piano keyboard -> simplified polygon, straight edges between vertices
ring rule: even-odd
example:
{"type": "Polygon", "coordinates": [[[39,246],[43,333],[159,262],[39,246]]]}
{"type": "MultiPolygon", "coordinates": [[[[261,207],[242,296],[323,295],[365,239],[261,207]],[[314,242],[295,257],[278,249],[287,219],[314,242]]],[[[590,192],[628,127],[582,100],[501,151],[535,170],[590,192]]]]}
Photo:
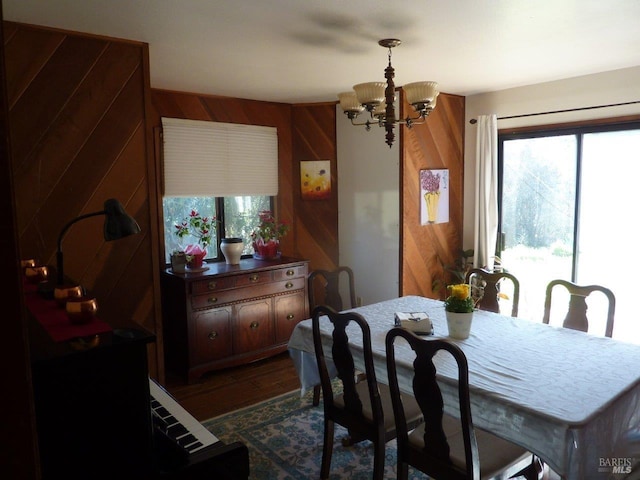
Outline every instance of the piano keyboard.
{"type": "Polygon", "coordinates": [[[191,455],[204,449],[209,446],[219,442],[219,439],[209,431],[180,405],[173,399],[174,398],[152,379],[150,378],[149,383],[151,398],[151,408],[153,417],[154,425],[188,454],[186,455],[191,455]]]}

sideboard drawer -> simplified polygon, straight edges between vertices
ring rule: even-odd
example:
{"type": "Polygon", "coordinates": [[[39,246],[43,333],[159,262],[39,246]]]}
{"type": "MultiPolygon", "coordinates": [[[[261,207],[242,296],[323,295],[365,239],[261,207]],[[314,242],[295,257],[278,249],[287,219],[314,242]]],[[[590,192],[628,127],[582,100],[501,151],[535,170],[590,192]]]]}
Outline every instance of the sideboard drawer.
{"type": "Polygon", "coordinates": [[[242,287],[262,284],[267,283],[272,281],[272,271],[258,271],[242,275],[237,276],[235,280],[235,287],[242,287]]]}
{"type": "Polygon", "coordinates": [[[293,278],[293,279],[276,282],[257,284],[255,286],[218,291],[212,291],[205,295],[195,295],[191,297],[191,302],[193,310],[198,310],[208,308],[214,308],[226,304],[263,296],[270,296],[305,288],[306,279],[302,278],[293,278]]]}
{"type": "Polygon", "coordinates": [[[306,263],[302,265],[290,266],[290,267],[278,269],[273,271],[273,277],[276,281],[280,280],[293,278],[300,277],[307,277],[307,268],[306,263]]]}
{"type": "Polygon", "coordinates": [[[191,293],[194,295],[232,288],[234,285],[234,281],[233,277],[223,277],[219,278],[212,278],[202,281],[197,281],[192,283],[192,289],[191,293]]]}
{"type": "Polygon", "coordinates": [[[295,290],[304,289],[306,282],[306,278],[299,277],[287,280],[283,280],[279,282],[274,282],[274,288],[273,293],[282,293],[295,290]]]}

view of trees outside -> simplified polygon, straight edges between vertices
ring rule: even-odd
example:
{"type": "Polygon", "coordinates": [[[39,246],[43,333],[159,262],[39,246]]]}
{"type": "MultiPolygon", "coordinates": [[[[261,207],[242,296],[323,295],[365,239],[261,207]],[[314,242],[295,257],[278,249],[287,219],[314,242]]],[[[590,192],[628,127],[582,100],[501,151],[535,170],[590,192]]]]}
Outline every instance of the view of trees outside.
{"type": "MultiPolygon", "coordinates": [[[[242,254],[253,254],[250,237],[251,231],[259,224],[258,211],[271,209],[271,196],[238,196],[236,197],[227,197],[223,198],[224,218],[224,224],[219,223],[208,250],[207,258],[222,258],[217,246],[220,238],[229,237],[239,237],[244,239],[245,247],[242,254]]],[[[176,250],[183,250],[187,245],[197,243],[197,238],[192,236],[178,237],[175,233],[175,225],[182,222],[194,210],[204,216],[222,218],[222,214],[217,214],[215,197],[163,197],[164,232],[166,261],[170,262],[169,255],[176,250]]]]}
{"type": "Polygon", "coordinates": [[[271,197],[267,196],[243,196],[239,197],[224,197],[225,226],[225,237],[238,237],[243,238],[245,247],[242,254],[253,254],[250,235],[254,228],[258,226],[259,222],[258,212],[265,210],[271,210],[271,197]]]}
{"type": "MultiPolygon", "coordinates": [[[[502,231],[504,235],[504,248],[500,256],[504,268],[521,280],[519,316],[535,321],[542,321],[546,284],[556,278],[571,280],[581,285],[598,284],[611,289],[616,297],[615,338],[640,344],[640,324],[637,320],[633,302],[635,291],[634,272],[621,254],[621,243],[634,238],[629,213],[623,206],[629,204],[629,196],[637,187],[637,180],[629,173],[640,160],[640,130],[589,133],[582,136],[582,152],[580,188],[576,190],[578,135],[505,140],[503,158],[502,231]],[[576,259],[576,276],[572,280],[572,261],[575,253],[576,259]],[[578,206],[578,229],[573,228],[577,202],[578,206]],[[577,253],[572,249],[577,235],[577,253]]],[[[589,302],[590,331],[603,333],[606,314],[605,296],[596,293],[589,302]]],[[[552,309],[551,324],[562,324],[569,298],[559,290],[554,292],[553,304],[560,307],[552,309]]]]}
{"type": "Polygon", "coordinates": [[[571,257],[573,249],[574,208],[576,176],[575,138],[571,136],[561,136],[504,141],[502,223],[504,249],[501,255],[502,265],[520,280],[520,292],[519,315],[538,321],[542,321],[546,283],[555,278],[571,279],[571,257]]]}

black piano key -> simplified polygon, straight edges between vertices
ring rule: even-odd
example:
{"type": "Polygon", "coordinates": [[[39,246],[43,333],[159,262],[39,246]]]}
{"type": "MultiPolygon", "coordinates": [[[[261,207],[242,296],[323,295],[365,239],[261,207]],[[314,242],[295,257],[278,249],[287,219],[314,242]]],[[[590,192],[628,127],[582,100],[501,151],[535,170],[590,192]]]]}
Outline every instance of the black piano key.
{"type": "Polygon", "coordinates": [[[171,415],[170,413],[165,407],[161,406],[154,411],[163,418],[165,418],[171,415]]]}
{"type": "Polygon", "coordinates": [[[153,424],[165,432],[168,427],[168,425],[165,420],[160,417],[156,415],[151,416],[153,420],[153,424]]]}
{"type": "Polygon", "coordinates": [[[176,424],[169,426],[166,430],[167,434],[172,437],[174,438],[178,438],[190,432],[188,430],[183,424],[177,423],[176,424]]]}
{"type": "Polygon", "coordinates": [[[204,445],[199,441],[197,441],[192,444],[190,444],[186,447],[185,448],[190,452],[204,445]]]}
{"type": "Polygon", "coordinates": [[[189,434],[179,438],[176,440],[178,444],[184,448],[188,445],[192,444],[198,440],[191,434],[189,434]]]}
{"type": "Polygon", "coordinates": [[[168,416],[163,418],[165,421],[169,426],[177,424],[179,424],[178,420],[172,415],[171,414],[168,416]]]}

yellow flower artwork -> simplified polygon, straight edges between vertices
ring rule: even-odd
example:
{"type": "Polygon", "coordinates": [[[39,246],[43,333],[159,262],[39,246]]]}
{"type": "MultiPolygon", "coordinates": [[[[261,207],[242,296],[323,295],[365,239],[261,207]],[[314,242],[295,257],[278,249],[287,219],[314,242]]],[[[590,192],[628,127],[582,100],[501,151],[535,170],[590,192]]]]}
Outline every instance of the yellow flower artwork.
{"type": "Polygon", "coordinates": [[[301,191],[303,200],[326,200],[330,198],[331,192],[330,160],[321,160],[319,161],[304,161],[300,162],[301,174],[301,191]]]}

